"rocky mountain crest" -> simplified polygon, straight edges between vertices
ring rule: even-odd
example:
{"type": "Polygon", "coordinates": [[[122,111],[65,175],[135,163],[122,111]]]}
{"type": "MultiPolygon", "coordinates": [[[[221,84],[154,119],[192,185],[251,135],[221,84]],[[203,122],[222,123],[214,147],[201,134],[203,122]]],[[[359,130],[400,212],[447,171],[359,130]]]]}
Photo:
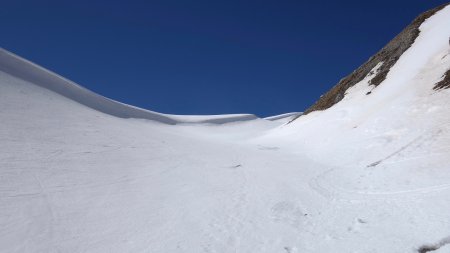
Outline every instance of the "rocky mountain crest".
{"type": "MultiPolygon", "coordinates": [[[[424,21],[448,5],[448,3],[425,12],[420,15],[398,35],[388,43],[388,44],[361,66],[349,75],[340,80],[338,84],[336,85],[319,99],[319,100],[306,110],[303,115],[307,114],[314,111],[324,110],[329,108],[343,99],[347,90],[362,80],[374,69],[377,64],[382,63],[377,72],[375,77],[373,77],[369,83],[370,85],[377,86],[384,81],[391,68],[405,51],[411,46],[419,35],[420,31],[419,28],[424,21]]],[[[435,89],[450,88],[450,69],[443,78],[443,80],[436,84],[435,89]]]]}

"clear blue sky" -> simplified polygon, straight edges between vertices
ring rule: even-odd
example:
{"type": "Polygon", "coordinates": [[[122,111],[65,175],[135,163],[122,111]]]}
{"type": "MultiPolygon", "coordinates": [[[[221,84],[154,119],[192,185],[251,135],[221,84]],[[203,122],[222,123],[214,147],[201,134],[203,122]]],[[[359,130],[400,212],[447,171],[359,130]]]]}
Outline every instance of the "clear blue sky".
{"type": "Polygon", "coordinates": [[[447,2],[438,0],[318,1],[256,1],[234,0],[218,1],[211,0],[179,1],[166,0],[158,1],[81,1],[27,1],[2,1],[0,11],[0,46],[64,76],[100,94],[123,102],[163,113],[194,114],[252,113],[263,116],[303,110],[313,103],[318,97],[374,54],[416,17],[421,12],[447,2]]]}

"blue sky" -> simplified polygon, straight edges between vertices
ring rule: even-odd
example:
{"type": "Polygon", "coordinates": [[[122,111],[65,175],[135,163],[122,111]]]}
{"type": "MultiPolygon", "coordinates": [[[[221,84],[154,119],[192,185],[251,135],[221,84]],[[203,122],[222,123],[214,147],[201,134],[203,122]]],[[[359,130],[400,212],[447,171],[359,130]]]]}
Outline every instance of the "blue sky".
{"type": "Polygon", "coordinates": [[[0,11],[0,46],[70,79],[100,94],[123,102],[159,112],[178,114],[204,114],[249,113],[266,116],[305,109],[321,95],[374,54],[422,12],[446,2],[437,0],[379,1],[205,1],[132,1],[15,1],[2,1],[0,11]]]}

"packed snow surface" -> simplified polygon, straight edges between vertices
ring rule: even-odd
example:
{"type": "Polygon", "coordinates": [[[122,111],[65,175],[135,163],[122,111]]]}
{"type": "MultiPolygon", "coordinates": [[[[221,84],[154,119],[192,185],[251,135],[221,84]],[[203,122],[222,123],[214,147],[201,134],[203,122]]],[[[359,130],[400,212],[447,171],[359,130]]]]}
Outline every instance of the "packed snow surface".
{"type": "Polygon", "coordinates": [[[287,124],[296,114],[260,119],[252,115],[183,116],[161,114],[122,104],[97,95],[69,81],[5,51],[0,52],[0,252],[271,252],[290,253],[303,252],[381,252],[386,253],[417,252],[424,246],[436,247],[435,252],[450,252],[450,117],[449,90],[433,91],[433,86],[450,66],[448,39],[450,32],[450,6],[433,16],[421,26],[421,34],[390,71],[385,81],[375,89],[367,84],[372,76],[367,77],[349,91],[343,101],[325,111],[309,113],[287,124]]]}

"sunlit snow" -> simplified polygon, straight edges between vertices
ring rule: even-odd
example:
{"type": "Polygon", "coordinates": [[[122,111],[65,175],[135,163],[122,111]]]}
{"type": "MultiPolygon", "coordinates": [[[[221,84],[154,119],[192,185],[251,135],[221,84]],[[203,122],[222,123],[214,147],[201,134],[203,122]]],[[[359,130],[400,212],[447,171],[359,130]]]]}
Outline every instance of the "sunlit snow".
{"type": "Polygon", "coordinates": [[[370,252],[384,253],[417,252],[423,245],[439,245],[437,252],[449,252],[450,218],[450,89],[437,91],[432,88],[450,66],[450,47],[448,43],[450,32],[450,7],[446,7],[422,24],[420,35],[389,72],[387,79],[376,88],[369,86],[370,75],[348,91],[346,97],[330,109],[305,115],[289,123],[297,114],[288,114],[262,119],[252,115],[185,116],[160,114],[119,103],[97,95],[69,81],[0,49],[0,252],[271,252],[289,253],[370,252]]]}

